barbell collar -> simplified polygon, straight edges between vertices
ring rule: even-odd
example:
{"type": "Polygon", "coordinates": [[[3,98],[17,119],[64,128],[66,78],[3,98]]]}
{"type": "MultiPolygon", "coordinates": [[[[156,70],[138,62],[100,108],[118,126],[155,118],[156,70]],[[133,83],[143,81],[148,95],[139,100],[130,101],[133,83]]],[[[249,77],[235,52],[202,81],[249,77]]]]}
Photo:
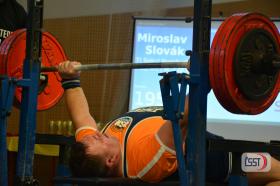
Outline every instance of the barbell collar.
{"type": "MultiPolygon", "coordinates": [[[[107,64],[93,64],[81,65],[77,65],[74,70],[83,71],[102,70],[113,70],[132,69],[140,69],[159,68],[186,68],[186,70],[189,66],[189,62],[162,62],[158,63],[127,63],[107,64]]],[[[49,67],[46,66],[42,67],[41,68],[41,72],[54,72],[58,71],[57,67],[53,66],[49,67]]]]}

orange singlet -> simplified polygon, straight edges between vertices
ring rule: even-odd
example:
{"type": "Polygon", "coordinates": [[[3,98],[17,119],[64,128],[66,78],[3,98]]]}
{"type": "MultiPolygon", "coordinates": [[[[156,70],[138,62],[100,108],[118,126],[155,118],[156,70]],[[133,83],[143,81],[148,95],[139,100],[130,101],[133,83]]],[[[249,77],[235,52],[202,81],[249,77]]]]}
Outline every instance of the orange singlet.
{"type": "MultiPolygon", "coordinates": [[[[150,107],[146,108],[141,108],[125,114],[107,124],[102,131],[107,134],[116,137],[119,141],[122,147],[123,177],[138,178],[145,181],[152,182],[158,182],[174,173],[177,169],[177,163],[175,151],[164,145],[157,135],[157,132],[161,126],[165,124],[166,121],[162,119],[161,115],[162,113],[162,107],[150,107]]],[[[76,136],[77,141],[86,135],[91,135],[95,133],[94,129],[89,128],[78,129],[76,136]]]]}

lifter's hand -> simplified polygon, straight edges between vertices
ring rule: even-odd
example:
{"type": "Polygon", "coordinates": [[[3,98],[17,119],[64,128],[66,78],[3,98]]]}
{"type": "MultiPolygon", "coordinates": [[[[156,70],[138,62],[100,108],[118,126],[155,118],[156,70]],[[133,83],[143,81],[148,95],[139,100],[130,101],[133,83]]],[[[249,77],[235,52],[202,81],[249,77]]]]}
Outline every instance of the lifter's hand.
{"type": "Polygon", "coordinates": [[[189,72],[190,70],[190,59],[187,63],[186,68],[189,72]]]}
{"type": "Polygon", "coordinates": [[[72,79],[79,78],[80,76],[80,71],[76,70],[75,68],[76,66],[80,66],[81,64],[80,62],[74,61],[67,61],[60,63],[58,66],[58,71],[62,79],[72,79]]]}

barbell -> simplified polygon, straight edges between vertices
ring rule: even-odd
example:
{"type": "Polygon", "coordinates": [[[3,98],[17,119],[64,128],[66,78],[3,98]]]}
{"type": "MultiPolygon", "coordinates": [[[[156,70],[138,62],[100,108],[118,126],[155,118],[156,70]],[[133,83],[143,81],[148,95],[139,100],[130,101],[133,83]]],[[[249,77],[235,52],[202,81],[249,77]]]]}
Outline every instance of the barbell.
{"type": "MultiPolygon", "coordinates": [[[[84,71],[103,70],[114,70],[133,69],[140,69],[163,68],[188,68],[189,64],[189,62],[163,62],[155,63],[157,62],[152,63],[146,62],[142,62],[144,63],[126,63],[106,64],[98,64],[78,65],[73,68],[78,71],[84,71]]],[[[58,70],[56,66],[50,66],[52,67],[43,66],[45,67],[41,67],[41,72],[57,72],[58,70]]]]}
{"type": "MultiPolygon", "coordinates": [[[[233,113],[250,114],[257,114],[263,112],[271,105],[278,95],[280,82],[279,71],[280,36],[276,26],[264,15],[257,13],[245,13],[243,14],[236,14],[228,18],[221,24],[214,37],[209,56],[209,77],[211,86],[215,95],[222,106],[229,111],[233,113]]],[[[61,62],[67,60],[64,50],[56,39],[49,32],[43,32],[42,37],[42,65],[41,69],[42,75],[47,81],[40,90],[38,97],[38,110],[45,110],[51,108],[59,101],[63,94],[63,90],[60,83],[61,79],[57,71],[56,66],[61,62]]],[[[25,55],[25,43],[26,35],[25,30],[19,30],[12,33],[9,37],[5,39],[0,48],[0,73],[13,77],[22,78],[22,68],[25,55]]],[[[78,70],[97,70],[149,68],[185,68],[190,64],[187,62],[170,62],[166,63],[128,63],[106,64],[98,64],[82,65],[78,67],[78,70]]],[[[20,103],[21,95],[21,88],[17,88],[16,93],[16,100],[20,103]]]]}

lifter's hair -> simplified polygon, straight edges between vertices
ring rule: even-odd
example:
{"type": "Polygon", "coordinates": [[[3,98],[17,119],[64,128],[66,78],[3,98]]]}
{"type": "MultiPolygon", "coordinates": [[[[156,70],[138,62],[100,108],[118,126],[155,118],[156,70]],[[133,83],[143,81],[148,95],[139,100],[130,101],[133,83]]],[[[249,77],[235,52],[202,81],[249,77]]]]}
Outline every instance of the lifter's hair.
{"type": "Polygon", "coordinates": [[[108,170],[108,169],[105,164],[104,160],[101,156],[95,155],[90,155],[86,153],[87,146],[84,144],[80,142],[75,142],[72,146],[69,161],[69,166],[73,176],[78,177],[103,177],[107,176],[108,170]]]}

